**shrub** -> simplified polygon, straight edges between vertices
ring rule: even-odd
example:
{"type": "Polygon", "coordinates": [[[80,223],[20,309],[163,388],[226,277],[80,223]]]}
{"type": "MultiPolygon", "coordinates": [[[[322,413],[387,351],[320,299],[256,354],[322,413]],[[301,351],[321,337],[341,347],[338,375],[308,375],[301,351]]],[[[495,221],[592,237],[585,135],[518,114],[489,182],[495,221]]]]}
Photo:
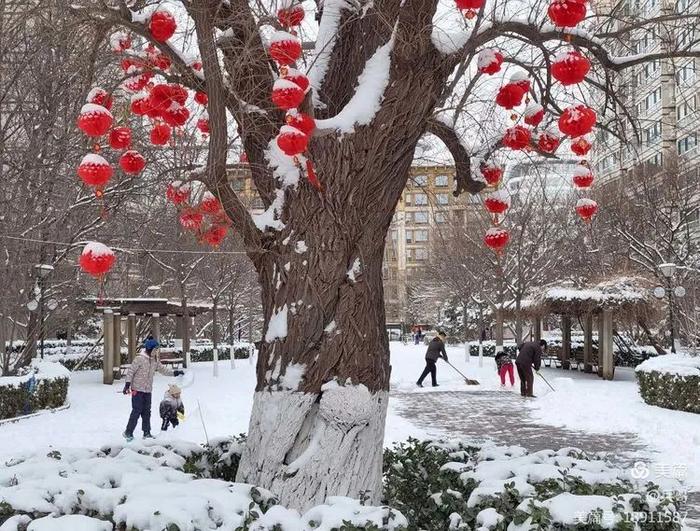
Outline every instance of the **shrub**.
{"type": "Polygon", "coordinates": [[[649,360],[638,366],[636,372],[640,393],[644,401],[649,404],[670,409],[696,413],[700,413],[700,364],[700,357],[693,357],[681,355],[664,355],[649,360]]]}
{"type": "Polygon", "coordinates": [[[29,414],[45,409],[51,409],[63,406],[66,402],[70,376],[69,372],[59,364],[47,362],[41,362],[25,368],[26,374],[10,377],[0,377],[0,419],[7,419],[29,414]]]}
{"type": "MultiPolygon", "coordinates": [[[[209,362],[213,361],[213,347],[196,347],[192,349],[190,354],[192,362],[209,362]]],[[[250,351],[247,347],[234,347],[234,359],[248,359],[250,351]]],[[[230,360],[230,352],[228,346],[223,346],[225,347],[219,348],[218,355],[218,360],[230,360]]]]}

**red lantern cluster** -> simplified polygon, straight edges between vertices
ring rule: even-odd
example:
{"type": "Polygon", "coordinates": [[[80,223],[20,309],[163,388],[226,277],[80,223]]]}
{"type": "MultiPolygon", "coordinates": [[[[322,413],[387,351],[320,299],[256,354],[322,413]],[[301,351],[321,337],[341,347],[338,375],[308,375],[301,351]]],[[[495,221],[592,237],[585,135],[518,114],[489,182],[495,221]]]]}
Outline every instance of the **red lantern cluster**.
{"type": "Polygon", "coordinates": [[[196,102],[201,105],[206,106],[208,102],[208,96],[205,92],[197,91],[195,94],[194,98],[195,102],[196,102]]]}
{"type": "Polygon", "coordinates": [[[168,185],[166,192],[166,198],[174,204],[179,205],[188,202],[190,198],[191,188],[188,183],[183,183],[180,181],[174,181],[168,185]]]}
{"type": "Polygon", "coordinates": [[[186,229],[195,231],[199,229],[203,223],[204,217],[202,213],[197,210],[193,208],[186,208],[180,213],[179,219],[181,226],[186,229]]]}
{"type": "Polygon", "coordinates": [[[480,171],[484,178],[487,184],[491,186],[495,186],[499,184],[503,174],[503,169],[495,164],[487,163],[482,163],[480,166],[480,171]]]}
{"type": "Polygon", "coordinates": [[[153,145],[157,145],[161,146],[165,145],[170,141],[172,130],[170,126],[164,123],[156,123],[151,130],[150,135],[150,140],[153,145]]]}
{"type": "Polygon", "coordinates": [[[307,135],[303,132],[295,127],[284,125],[281,129],[276,140],[278,147],[288,156],[293,157],[302,154],[307,149],[308,139],[307,135]]]}
{"type": "Polygon", "coordinates": [[[571,140],[571,151],[575,154],[582,157],[586,155],[590,150],[592,146],[590,142],[584,137],[578,137],[571,140]]]}
{"type": "Polygon", "coordinates": [[[498,224],[498,216],[504,215],[510,206],[510,196],[506,191],[501,189],[491,193],[484,199],[484,205],[486,209],[493,217],[494,223],[498,224]]]}
{"type": "Polygon", "coordinates": [[[559,129],[564,134],[573,137],[577,137],[585,135],[591,132],[595,125],[597,118],[596,111],[582,104],[566,108],[559,118],[559,129]]]}
{"type": "Polygon", "coordinates": [[[279,64],[285,66],[289,66],[297,62],[301,56],[302,52],[301,40],[296,36],[288,32],[282,31],[277,31],[272,35],[269,50],[270,57],[279,64]]]}
{"type": "Polygon", "coordinates": [[[549,131],[545,131],[540,134],[538,140],[538,147],[542,152],[547,153],[553,153],[558,149],[560,142],[560,138],[556,133],[549,131]]]}
{"type": "Polygon", "coordinates": [[[209,125],[208,114],[207,116],[203,116],[199,118],[196,125],[202,134],[208,134],[210,131],[209,125]]]}
{"type": "Polygon", "coordinates": [[[586,189],[591,187],[593,183],[594,178],[590,169],[585,165],[578,165],[574,171],[572,179],[573,183],[577,188],[582,189],[586,189]]]}
{"type": "Polygon", "coordinates": [[[288,6],[278,10],[277,15],[278,20],[281,26],[287,28],[291,28],[300,25],[305,16],[304,8],[299,4],[288,6]]]}
{"type": "Polygon", "coordinates": [[[499,227],[490,227],[487,231],[484,237],[484,244],[499,255],[503,252],[509,241],[510,237],[508,231],[499,227]]]}
{"type": "Polygon", "coordinates": [[[117,150],[129,149],[131,142],[131,129],[127,127],[116,127],[111,130],[108,138],[108,142],[111,148],[117,150]]]}
{"type": "Polygon", "coordinates": [[[150,34],[156,41],[165,42],[173,36],[177,28],[177,24],[175,18],[167,9],[159,8],[150,16],[148,27],[150,34]]]}
{"type": "Polygon", "coordinates": [[[215,197],[212,193],[207,191],[203,194],[201,202],[200,207],[202,211],[208,214],[217,214],[222,210],[222,206],[218,198],[215,197]]]}
{"type": "Polygon", "coordinates": [[[103,278],[112,268],[116,259],[115,253],[110,248],[103,244],[98,242],[89,242],[84,248],[79,259],[79,265],[84,272],[96,278],[103,278]]]}
{"type": "Polygon", "coordinates": [[[279,107],[284,110],[289,110],[298,107],[303,101],[306,93],[301,89],[299,85],[286,79],[279,79],[274,82],[272,96],[272,101],[279,107]]]}
{"type": "Polygon", "coordinates": [[[306,94],[310,88],[310,83],[307,77],[303,73],[298,70],[294,68],[288,67],[286,73],[284,76],[284,80],[290,81],[296,85],[306,94]]]}
{"type": "Polygon", "coordinates": [[[113,102],[111,97],[108,92],[103,89],[99,87],[95,87],[88,93],[87,100],[88,103],[94,104],[102,106],[108,110],[111,110],[113,102]]]}
{"type": "Polygon", "coordinates": [[[228,231],[228,225],[214,225],[202,233],[201,240],[213,247],[218,247],[222,243],[226,236],[228,231]]]}
{"type": "Polygon", "coordinates": [[[146,160],[141,154],[134,150],[128,150],[123,153],[119,160],[120,167],[127,175],[138,175],[146,167],[146,160]]]}
{"type": "Polygon", "coordinates": [[[509,83],[502,86],[499,90],[496,97],[496,104],[506,109],[512,109],[521,104],[527,91],[520,85],[515,83],[509,83]]]}
{"type": "Polygon", "coordinates": [[[583,81],[590,69],[591,65],[590,61],[577,50],[573,50],[559,55],[553,61],[551,67],[552,76],[563,85],[567,86],[577,84],[583,81]]]}
{"type": "Polygon", "coordinates": [[[456,5],[459,10],[463,13],[466,18],[470,19],[474,18],[477,14],[478,10],[480,10],[484,4],[484,0],[455,0],[456,5]]]}
{"type": "Polygon", "coordinates": [[[109,182],[113,174],[113,167],[100,155],[91,153],[84,156],[79,166],[77,172],[79,177],[86,185],[100,189],[109,182]]]}
{"type": "Polygon", "coordinates": [[[484,74],[492,75],[500,71],[504,58],[501,52],[497,50],[488,48],[490,49],[485,49],[480,52],[477,58],[477,67],[480,72],[484,74]]]}
{"type": "Polygon", "coordinates": [[[597,212],[598,208],[597,204],[594,200],[587,198],[582,198],[577,201],[575,208],[576,211],[583,221],[590,222],[597,212]]]}
{"type": "Polygon", "coordinates": [[[132,43],[131,38],[126,32],[114,32],[110,37],[110,45],[113,51],[120,53],[125,51],[130,48],[132,43]]]}
{"type": "Polygon", "coordinates": [[[108,132],[113,122],[113,117],[109,110],[102,106],[92,103],[87,103],[82,108],[78,120],[78,126],[87,136],[94,137],[100,137],[108,132]]]}
{"type": "Polygon", "coordinates": [[[548,9],[548,15],[556,27],[574,27],[584,20],[586,15],[586,7],[585,0],[552,0],[548,9]]]}
{"type": "Polygon", "coordinates": [[[526,107],[523,115],[525,123],[533,127],[537,127],[542,121],[545,115],[545,111],[543,107],[539,104],[535,102],[531,102],[526,107]]]}
{"type": "Polygon", "coordinates": [[[531,131],[521,125],[517,125],[506,130],[502,140],[503,145],[513,150],[521,150],[527,148],[531,142],[531,131]]]}

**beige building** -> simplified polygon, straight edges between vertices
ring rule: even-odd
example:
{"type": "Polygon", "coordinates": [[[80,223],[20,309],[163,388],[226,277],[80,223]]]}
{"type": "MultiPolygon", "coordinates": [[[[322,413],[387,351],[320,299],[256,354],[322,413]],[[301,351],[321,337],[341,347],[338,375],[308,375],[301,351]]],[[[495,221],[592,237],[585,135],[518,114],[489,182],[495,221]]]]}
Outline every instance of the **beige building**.
{"type": "Polygon", "coordinates": [[[409,287],[413,278],[427,260],[431,242],[443,224],[457,221],[466,222],[468,214],[480,206],[478,199],[468,194],[461,194],[458,198],[453,195],[455,170],[453,166],[416,166],[411,169],[411,176],[398,204],[387,237],[383,270],[386,317],[387,323],[407,323],[406,311],[409,287]]]}

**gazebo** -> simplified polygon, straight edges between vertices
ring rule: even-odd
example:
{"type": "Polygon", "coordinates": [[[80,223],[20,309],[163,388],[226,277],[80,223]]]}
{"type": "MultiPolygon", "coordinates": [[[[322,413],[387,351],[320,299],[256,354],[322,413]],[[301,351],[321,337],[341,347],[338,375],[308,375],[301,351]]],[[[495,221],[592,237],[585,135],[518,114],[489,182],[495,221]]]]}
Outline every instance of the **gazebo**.
{"type": "Polygon", "coordinates": [[[652,284],[646,279],[641,277],[621,276],[606,280],[589,287],[578,287],[572,282],[558,282],[538,289],[528,298],[523,300],[519,310],[511,310],[510,313],[533,320],[535,341],[541,339],[541,323],[544,318],[552,314],[561,316],[562,346],[560,361],[563,369],[569,369],[571,360],[571,338],[572,318],[581,319],[584,336],[583,363],[585,372],[593,372],[593,335],[594,321],[597,321],[598,339],[598,375],[610,381],[614,376],[613,336],[615,322],[648,322],[656,312],[650,292],[652,284]]]}
{"type": "Polygon", "coordinates": [[[151,322],[151,333],[156,339],[160,339],[160,318],[165,317],[174,317],[176,321],[176,337],[182,346],[182,350],[185,354],[185,367],[189,362],[189,328],[191,319],[198,315],[212,310],[211,304],[187,302],[185,306],[179,301],[162,298],[121,298],[99,299],[89,298],[81,301],[95,313],[102,315],[104,336],[103,384],[112,384],[115,378],[119,378],[121,361],[122,321],[126,320],[126,328],[129,362],[132,362],[137,352],[137,318],[149,318],[151,322]]]}

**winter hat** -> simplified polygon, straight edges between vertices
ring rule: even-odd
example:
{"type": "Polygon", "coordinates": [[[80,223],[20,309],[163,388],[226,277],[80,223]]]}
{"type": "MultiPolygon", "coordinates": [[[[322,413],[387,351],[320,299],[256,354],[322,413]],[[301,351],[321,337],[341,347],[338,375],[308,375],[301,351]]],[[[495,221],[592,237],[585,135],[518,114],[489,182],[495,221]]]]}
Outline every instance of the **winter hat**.
{"type": "Polygon", "coordinates": [[[159,343],[156,339],[152,338],[149,338],[144,341],[144,348],[149,351],[159,347],[159,343]]]}
{"type": "Polygon", "coordinates": [[[175,384],[169,384],[168,387],[168,393],[172,396],[179,396],[181,393],[181,389],[175,384]]]}

